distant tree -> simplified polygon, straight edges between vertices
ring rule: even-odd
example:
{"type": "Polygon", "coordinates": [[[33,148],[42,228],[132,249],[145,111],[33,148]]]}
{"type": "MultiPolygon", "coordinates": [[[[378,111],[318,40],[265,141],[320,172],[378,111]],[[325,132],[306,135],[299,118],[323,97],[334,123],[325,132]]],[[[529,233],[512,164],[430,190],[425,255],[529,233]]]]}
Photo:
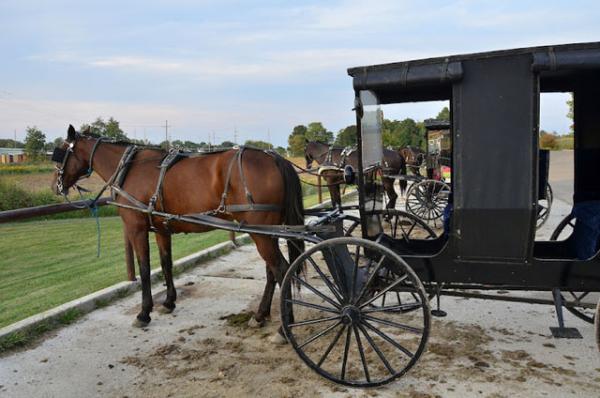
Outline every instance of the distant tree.
{"type": "Polygon", "coordinates": [[[0,139],[0,147],[7,148],[23,148],[25,144],[19,141],[16,141],[12,139],[0,139]]]}
{"type": "Polygon", "coordinates": [[[540,134],[540,139],[539,144],[540,148],[545,149],[553,150],[558,149],[557,135],[552,133],[549,133],[541,129],[540,134]]]}
{"type": "Polygon", "coordinates": [[[307,127],[303,125],[298,125],[293,128],[292,133],[288,137],[288,151],[291,156],[301,156],[304,152],[306,136],[307,131],[307,127]]]}
{"type": "Polygon", "coordinates": [[[321,122],[313,122],[308,125],[307,130],[305,136],[309,141],[319,141],[329,143],[333,142],[333,132],[329,131],[325,128],[321,122]]]}
{"type": "Polygon", "coordinates": [[[183,142],[180,140],[175,140],[171,141],[171,147],[182,149],[185,147],[184,142],[183,142]]]}
{"type": "Polygon", "coordinates": [[[93,123],[89,124],[83,124],[80,128],[80,132],[85,132],[89,127],[89,132],[93,134],[104,136],[117,140],[126,141],[128,140],[128,138],[119,125],[118,121],[111,116],[106,122],[99,116],[93,123]]]}
{"type": "Polygon", "coordinates": [[[38,127],[32,126],[34,127],[27,127],[26,131],[27,133],[25,141],[25,151],[27,155],[30,159],[38,159],[42,157],[44,149],[45,141],[45,136],[42,131],[37,128],[38,127]]]}
{"type": "Polygon", "coordinates": [[[568,117],[571,122],[570,127],[570,133],[574,135],[574,100],[573,93],[570,93],[570,99],[567,100],[568,112],[566,116],[568,117]]]}
{"type": "Polygon", "coordinates": [[[285,148],[280,146],[276,146],[278,147],[274,148],[275,151],[282,156],[287,156],[287,152],[285,148]]]}
{"type": "Polygon", "coordinates": [[[231,148],[235,146],[236,144],[230,141],[223,141],[220,145],[220,147],[225,148],[231,148]]]}
{"type": "Polygon", "coordinates": [[[411,117],[400,121],[394,120],[384,119],[382,126],[382,138],[384,147],[400,148],[408,146],[413,146],[423,148],[425,144],[425,130],[423,122],[415,122],[411,117]]]}
{"type": "Polygon", "coordinates": [[[259,140],[247,140],[244,144],[244,146],[247,146],[259,149],[272,149],[273,145],[267,142],[259,140]]]}
{"type": "Polygon", "coordinates": [[[357,141],[357,129],[355,125],[350,125],[340,130],[337,135],[334,144],[342,147],[352,146],[356,145],[357,141]]]}
{"type": "Polygon", "coordinates": [[[168,150],[170,147],[170,143],[168,141],[164,140],[157,145],[162,149],[164,150],[168,150]]]}
{"type": "Polygon", "coordinates": [[[437,120],[442,120],[449,121],[450,119],[450,112],[448,107],[444,107],[438,114],[436,117],[437,120]]]}

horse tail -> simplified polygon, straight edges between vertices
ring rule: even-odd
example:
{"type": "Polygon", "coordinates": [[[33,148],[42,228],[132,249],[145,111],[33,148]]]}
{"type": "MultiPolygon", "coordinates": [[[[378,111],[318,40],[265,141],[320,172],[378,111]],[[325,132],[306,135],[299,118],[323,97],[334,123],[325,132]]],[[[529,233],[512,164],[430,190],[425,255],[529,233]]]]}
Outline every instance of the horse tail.
{"type": "MultiPolygon", "coordinates": [[[[400,175],[406,176],[407,174],[407,163],[405,157],[401,155],[400,158],[401,161],[400,166],[400,175]]],[[[402,178],[399,182],[402,197],[405,193],[407,188],[407,180],[402,178]]]]}
{"type": "MultiPolygon", "coordinates": [[[[282,176],[284,184],[284,194],[283,209],[284,223],[287,225],[304,225],[304,211],[301,184],[297,173],[292,164],[278,154],[274,156],[276,164],[282,176]]],[[[303,240],[289,239],[287,242],[290,266],[304,251],[305,245],[303,240]]],[[[300,274],[304,267],[298,267],[298,273],[300,274]]]]}

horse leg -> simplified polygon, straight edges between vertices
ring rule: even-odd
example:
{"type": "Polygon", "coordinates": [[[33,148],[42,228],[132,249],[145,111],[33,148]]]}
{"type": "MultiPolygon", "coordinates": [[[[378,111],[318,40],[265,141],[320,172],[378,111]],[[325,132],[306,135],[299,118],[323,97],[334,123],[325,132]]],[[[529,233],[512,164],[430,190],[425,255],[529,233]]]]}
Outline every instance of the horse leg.
{"type": "Polygon", "coordinates": [[[144,327],[148,325],[151,320],[150,315],[149,315],[153,307],[153,303],[151,291],[150,272],[150,261],[148,235],[148,230],[138,230],[132,232],[129,236],[135,251],[139,267],[139,271],[142,289],[142,307],[133,324],[133,326],[140,327],[144,327]]]}
{"type": "MultiPolygon", "coordinates": [[[[289,265],[280,251],[277,240],[270,237],[258,235],[251,235],[255,243],[260,256],[264,259],[267,267],[274,277],[275,281],[281,286],[285,273],[289,265]]],[[[263,296],[261,303],[271,303],[274,291],[274,289],[268,289],[266,286],[265,291],[266,297],[263,296]]],[[[277,336],[275,336],[274,342],[279,343],[285,343],[285,339],[283,337],[283,330],[280,325],[277,336]]],[[[289,319],[293,319],[292,314],[291,313],[289,319]]]]}
{"type": "Polygon", "coordinates": [[[266,270],[266,275],[267,279],[265,287],[260,304],[257,311],[254,316],[249,322],[249,327],[261,327],[264,323],[264,322],[270,318],[271,306],[276,284],[276,281],[272,271],[267,267],[266,270]]]}
{"type": "Polygon", "coordinates": [[[334,186],[335,179],[333,178],[326,178],[326,181],[328,185],[329,190],[332,203],[333,206],[341,206],[341,197],[339,185],[335,184],[334,186]]]}
{"type": "Polygon", "coordinates": [[[171,235],[167,233],[156,233],[155,235],[160,257],[161,266],[167,288],[166,298],[159,310],[162,313],[171,313],[176,307],[175,300],[176,302],[177,295],[173,280],[172,267],[172,252],[171,235]]]}
{"type": "Polygon", "coordinates": [[[396,201],[398,196],[394,188],[394,179],[384,178],[382,180],[384,186],[384,190],[385,190],[389,199],[388,203],[386,207],[386,208],[391,209],[395,208],[396,201]]]}

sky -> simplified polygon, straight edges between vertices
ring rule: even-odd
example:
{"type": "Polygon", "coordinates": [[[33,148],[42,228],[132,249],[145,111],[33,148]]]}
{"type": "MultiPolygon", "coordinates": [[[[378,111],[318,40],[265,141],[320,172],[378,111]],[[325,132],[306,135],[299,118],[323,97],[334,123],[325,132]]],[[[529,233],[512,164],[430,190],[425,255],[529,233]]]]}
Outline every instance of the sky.
{"type": "MultiPolygon", "coordinates": [[[[98,117],[115,117],[129,136],[159,142],[164,139],[167,120],[171,139],[198,141],[269,140],[284,147],[294,126],[319,121],[333,132],[354,123],[352,82],[346,71],[348,67],[473,52],[541,45],[600,40],[600,1],[354,1],[193,1],[189,0],[139,1],[0,1],[0,138],[24,139],[26,126],[38,126],[50,140],[65,135],[69,123],[77,127],[98,117]]],[[[543,95],[541,102],[541,128],[565,134],[571,122],[566,118],[566,94],[543,95]]],[[[393,107],[385,117],[401,119],[409,116],[417,120],[434,117],[445,103],[419,103],[393,107]]]]}

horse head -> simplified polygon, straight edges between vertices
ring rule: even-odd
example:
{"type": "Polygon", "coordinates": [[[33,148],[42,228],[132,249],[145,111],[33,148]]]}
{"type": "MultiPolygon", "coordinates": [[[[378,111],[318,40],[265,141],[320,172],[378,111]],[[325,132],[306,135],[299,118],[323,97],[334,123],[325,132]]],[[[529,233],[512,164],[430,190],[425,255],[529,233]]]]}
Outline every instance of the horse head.
{"type": "Polygon", "coordinates": [[[75,131],[74,127],[71,124],[68,129],[67,138],[61,146],[55,148],[52,156],[52,160],[57,163],[51,188],[58,195],[66,195],[68,191],[80,178],[89,174],[89,163],[82,149],[82,145],[77,144],[88,138],[75,131]]]}
{"type": "Polygon", "coordinates": [[[315,141],[310,141],[306,140],[306,142],[304,154],[306,162],[306,168],[311,170],[313,161],[320,163],[322,162],[324,157],[328,153],[329,149],[329,145],[321,142],[315,141]]]}

